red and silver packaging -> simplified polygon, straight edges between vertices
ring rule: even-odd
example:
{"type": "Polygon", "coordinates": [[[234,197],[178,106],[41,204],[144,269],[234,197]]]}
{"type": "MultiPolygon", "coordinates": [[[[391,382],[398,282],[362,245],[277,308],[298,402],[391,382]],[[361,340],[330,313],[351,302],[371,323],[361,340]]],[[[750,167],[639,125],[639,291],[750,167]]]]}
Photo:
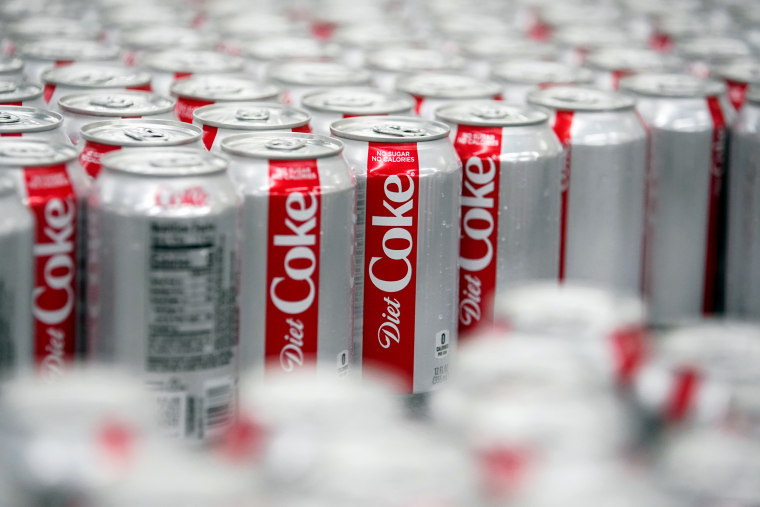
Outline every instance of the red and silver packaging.
{"type": "Polygon", "coordinates": [[[118,47],[104,44],[97,41],[56,39],[44,39],[27,43],[20,46],[18,53],[24,62],[24,75],[32,82],[42,83],[42,74],[50,68],[68,65],[75,62],[97,62],[101,63],[108,62],[113,63],[118,60],[119,51],[118,47]]]}
{"type": "Polygon", "coordinates": [[[760,90],[751,88],[746,97],[746,101],[731,129],[728,201],[728,230],[726,268],[725,309],[729,315],[760,321],[760,225],[757,220],[760,213],[760,90]]]}
{"type": "Polygon", "coordinates": [[[208,50],[214,49],[218,44],[218,38],[208,33],[202,32],[190,27],[176,26],[160,24],[139,27],[123,32],[119,38],[122,49],[122,60],[124,64],[131,67],[141,65],[144,57],[148,53],[173,49],[208,50]]]}
{"type": "Polygon", "coordinates": [[[189,125],[170,120],[132,119],[124,120],[109,120],[87,123],[81,128],[80,136],[84,143],[79,155],[79,161],[86,174],[94,179],[100,174],[102,167],[102,157],[106,154],[116,150],[181,146],[203,149],[201,142],[202,134],[201,129],[193,125],[189,125]]]}
{"type": "Polygon", "coordinates": [[[586,25],[592,30],[600,26],[616,26],[621,20],[623,12],[620,7],[613,3],[566,3],[548,2],[540,6],[538,25],[530,28],[529,34],[533,39],[544,40],[552,39],[559,29],[569,26],[586,25]]]}
{"type": "Polygon", "coordinates": [[[242,368],[287,373],[311,369],[316,375],[343,376],[348,374],[353,337],[353,280],[355,237],[356,181],[341,154],[343,147],[339,141],[325,136],[296,133],[265,133],[231,136],[221,143],[221,150],[230,162],[230,175],[243,197],[242,249],[241,260],[243,266],[240,315],[241,334],[240,355],[242,368]]]}
{"type": "Polygon", "coordinates": [[[311,114],[311,128],[316,134],[329,135],[331,123],[340,119],[357,116],[386,115],[414,116],[415,100],[407,94],[396,92],[386,92],[371,88],[335,88],[315,91],[307,94],[302,98],[302,107],[311,114]]]}
{"type": "Polygon", "coordinates": [[[353,68],[363,68],[366,64],[368,54],[374,51],[392,46],[409,48],[422,45],[420,36],[402,28],[396,23],[381,23],[376,20],[363,23],[353,24],[337,29],[331,40],[340,46],[342,51],[342,61],[353,68]]]}
{"type": "Polygon", "coordinates": [[[45,107],[45,103],[43,99],[43,89],[38,85],[26,82],[12,82],[2,81],[0,84],[0,105],[6,106],[45,107]]]}
{"type": "Polygon", "coordinates": [[[457,303],[460,201],[462,178],[461,163],[448,137],[449,129],[445,124],[416,118],[371,116],[340,120],[332,124],[331,133],[345,143],[346,157],[357,179],[357,247],[355,279],[354,341],[355,358],[362,375],[371,376],[374,369],[397,379],[397,387],[401,393],[425,394],[440,387],[448,380],[449,362],[457,343],[457,303]]]}
{"type": "Polygon", "coordinates": [[[618,90],[620,80],[633,75],[649,73],[677,72],[683,69],[683,62],[674,55],[643,48],[616,48],[608,49],[604,48],[587,55],[585,63],[586,67],[594,73],[596,87],[607,90],[618,90]]]}
{"type": "Polygon", "coordinates": [[[215,75],[199,75],[173,82],[170,89],[172,95],[178,99],[175,108],[175,114],[178,120],[188,123],[193,123],[193,112],[200,107],[222,102],[276,102],[282,90],[272,84],[257,82],[247,78],[233,76],[215,75]]]}
{"type": "Polygon", "coordinates": [[[479,36],[507,36],[522,37],[521,33],[511,24],[505,21],[505,17],[495,16],[491,13],[466,7],[446,14],[435,23],[436,39],[440,41],[443,49],[454,53],[460,51],[463,44],[479,36]]]}
{"type": "Polygon", "coordinates": [[[24,64],[22,60],[18,58],[4,57],[0,57],[0,81],[5,82],[21,83],[24,79],[24,64]]]}
{"type": "MultiPolygon", "coordinates": [[[[84,297],[80,284],[83,280],[81,269],[84,257],[82,202],[87,191],[88,183],[84,174],[76,161],[76,150],[69,145],[49,143],[45,141],[8,138],[0,138],[0,171],[12,178],[24,204],[34,219],[33,277],[27,281],[33,286],[32,312],[34,319],[34,332],[31,346],[25,344],[24,349],[32,352],[31,359],[39,373],[49,376],[59,375],[66,364],[73,360],[83,332],[80,325],[80,314],[84,297]]],[[[22,306],[16,311],[20,314],[25,312],[22,306]]],[[[19,358],[20,363],[26,362],[29,358],[19,358]]]]}
{"type": "Polygon", "coordinates": [[[586,23],[578,25],[571,25],[558,29],[554,34],[552,41],[560,47],[563,54],[562,60],[572,65],[583,66],[589,53],[600,49],[630,48],[645,47],[645,41],[636,39],[619,26],[611,25],[588,26],[586,23]]]}
{"type": "Polygon", "coordinates": [[[174,438],[197,441],[217,439],[232,424],[236,406],[238,332],[237,323],[239,198],[227,173],[225,160],[196,148],[169,148],[120,151],[103,156],[103,170],[96,181],[88,200],[88,353],[93,359],[117,365],[139,376],[153,393],[163,431],[174,438]]]}
{"type": "Polygon", "coordinates": [[[748,43],[741,39],[723,36],[700,36],[681,41],[676,44],[676,52],[683,57],[687,64],[687,71],[699,77],[708,78],[717,66],[752,57],[752,51],[748,43]]]}
{"type": "Polygon", "coordinates": [[[203,107],[194,110],[193,119],[193,124],[199,126],[203,132],[203,143],[209,151],[220,151],[221,142],[230,135],[255,132],[291,132],[310,133],[311,129],[309,125],[310,115],[304,110],[277,103],[222,103],[203,107]]]}
{"type": "Polygon", "coordinates": [[[531,92],[528,96],[528,103],[552,110],[553,129],[565,149],[565,160],[560,182],[559,281],[574,280],[598,284],[616,291],[636,293],[640,290],[643,254],[645,189],[647,161],[647,134],[636,114],[634,100],[619,93],[579,87],[555,87],[531,92]]]}
{"type": "Polygon", "coordinates": [[[437,73],[430,73],[416,74],[399,78],[396,82],[396,89],[412,96],[415,101],[415,113],[424,119],[434,119],[437,108],[453,101],[464,100],[478,100],[501,99],[501,88],[499,84],[464,75],[437,73]]]}
{"type": "Polygon", "coordinates": [[[643,272],[643,291],[650,306],[652,323],[663,324],[702,314],[712,314],[716,309],[716,292],[719,288],[719,259],[722,230],[720,214],[721,200],[724,193],[724,156],[727,128],[734,116],[722,83],[685,74],[650,74],[626,78],[621,81],[621,89],[636,97],[638,112],[648,131],[649,141],[645,242],[645,264],[643,272]]]}
{"type": "Polygon", "coordinates": [[[20,137],[37,139],[59,144],[71,144],[63,129],[63,119],[61,115],[41,108],[16,106],[0,106],[0,137],[20,137]]]}
{"type": "Polygon", "coordinates": [[[0,216],[4,217],[0,224],[0,250],[3,256],[3,261],[0,265],[0,320],[3,324],[0,358],[0,381],[31,368],[33,361],[34,334],[33,329],[33,301],[34,255],[33,251],[34,239],[34,217],[20,199],[15,180],[4,170],[0,175],[0,216]]]}
{"type": "Polygon", "coordinates": [[[463,165],[462,208],[459,257],[459,336],[461,340],[475,332],[491,327],[493,320],[493,297],[507,288],[533,279],[557,279],[559,256],[560,178],[564,160],[562,147],[548,122],[548,113],[532,107],[509,105],[496,101],[461,101],[437,108],[435,117],[451,126],[451,139],[463,165]]]}
{"type": "Polygon", "coordinates": [[[266,79],[268,69],[271,64],[292,61],[333,61],[338,55],[338,47],[331,44],[324,44],[313,38],[289,36],[291,37],[275,37],[258,39],[244,43],[241,48],[241,54],[246,60],[246,70],[260,80],[266,79]]]}
{"type": "Polygon", "coordinates": [[[494,64],[511,60],[545,60],[550,61],[555,60],[558,52],[557,47],[553,45],[520,38],[512,38],[502,35],[488,35],[475,38],[463,43],[461,51],[467,62],[467,69],[468,73],[483,79],[489,78],[494,64]]]}
{"type": "Polygon", "coordinates": [[[105,27],[104,39],[111,43],[120,44],[122,33],[147,26],[172,26],[191,27],[195,14],[193,9],[185,7],[176,2],[149,2],[140,1],[131,3],[117,2],[108,8],[102,10],[99,17],[102,21],[105,27]]]}
{"type": "Polygon", "coordinates": [[[508,103],[522,104],[526,103],[528,94],[535,89],[545,89],[554,86],[589,85],[593,84],[594,76],[588,69],[576,67],[565,63],[537,60],[515,60],[492,65],[491,78],[501,83],[503,87],[502,91],[503,99],[508,103]]]}
{"type": "Polygon", "coordinates": [[[306,28],[302,23],[292,21],[286,17],[276,14],[268,14],[246,9],[246,4],[238,4],[238,12],[230,14],[217,22],[217,29],[222,39],[221,47],[227,54],[238,55],[244,42],[252,40],[273,37],[307,35],[306,28]]]}
{"type": "Polygon", "coordinates": [[[299,106],[301,99],[305,94],[322,88],[326,88],[369,85],[371,78],[369,71],[361,69],[355,69],[339,63],[329,62],[286,62],[270,66],[267,75],[269,79],[283,88],[283,103],[299,106]]]}
{"type": "Polygon", "coordinates": [[[124,91],[128,90],[151,91],[151,75],[146,72],[115,65],[76,63],[67,66],[51,68],[43,73],[41,77],[44,88],[44,100],[48,107],[55,111],[59,100],[62,96],[92,90],[105,90],[124,91]]]}
{"type": "Polygon", "coordinates": [[[649,46],[656,51],[667,52],[671,52],[675,50],[676,44],[687,39],[702,36],[715,34],[716,31],[706,26],[705,19],[682,12],[668,12],[660,15],[655,18],[654,29],[651,34],[649,41],[649,46]]]}
{"type": "Polygon", "coordinates": [[[84,23],[81,19],[72,19],[43,15],[25,16],[16,22],[10,23],[3,28],[4,36],[2,42],[3,53],[9,56],[13,56],[21,44],[33,41],[49,39],[88,40],[97,40],[102,33],[102,27],[97,24],[84,23]]]}
{"type": "Polygon", "coordinates": [[[108,119],[140,118],[163,119],[174,120],[175,99],[143,91],[91,91],[63,96],[58,102],[58,107],[64,118],[64,129],[69,138],[75,145],[79,144],[81,128],[88,123],[108,119]]]}
{"type": "Polygon", "coordinates": [[[243,72],[243,62],[241,58],[213,51],[203,50],[177,49],[170,49],[161,52],[146,54],[141,64],[153,75],[152,87],[158,94],[169,95],[171,86],[175,81],[201,74],[231,74],[243,72]]]}
{"type": "Polygon", "coordinates": [[[465,61],[460,57],[448,54],[434,49],[400,47],[379,49],[367,55],[366,62],[366,67],[371,70],[373,84],[382,90],[390,92],[396,90],[396,82],[399,77],[422,72],[455,72],[465,70],[465,61]]]}
{"type": "Polygon", "coordinates": [[[752,60],[742,60],[735,62],[720,66],[714,69],[712,76],[717,79],[721,80],[726,84],[728,98],[732,105],[737,111],[741,110],[745,103],[747,94],[750,87],[760,86],[760,62],[752,60]]]}

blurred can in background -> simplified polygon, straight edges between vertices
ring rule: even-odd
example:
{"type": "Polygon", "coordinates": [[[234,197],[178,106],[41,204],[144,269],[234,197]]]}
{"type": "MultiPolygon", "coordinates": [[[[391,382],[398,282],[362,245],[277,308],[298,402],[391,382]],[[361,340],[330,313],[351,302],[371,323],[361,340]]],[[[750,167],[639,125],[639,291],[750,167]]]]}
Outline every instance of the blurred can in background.
{"type": "Polygon", "coordinates": [[[683,64],[680,59],[673,55],[642,48],[616,48],[606,49],[602,48],[589,54],[586,58],[586,67],[595,74],[595,83],[598,88],[609,90],[618,90],[620,79],[637,74],[659,72],[677,72],[683,68],[683,64]]]}
{"type": "Polygon", "coordinates": [[[540,43],[527,39],[492,34],[479,36],[462,43],[462,54],[466,58],[468,73],[479,78],[486,79],[490,77],[492,67],[496,64],[512,60],[546,60],[551,61],[556,59],[558,52],[558,48],[550,44],[540,43]]]}
{"type": "Polygon", "coordinates": [[[0,57],[0,81],[17,82],[23,81],[24,77],[24,64],[21,59],[13,57],[0,57]]]}
{"type": "Polygon", "coordinates": [[[752,54],[750,47],[746,42],[740,39],[726,36],[702,35],[697,37],[690,38],[676,43],[676,53],[680,55],[687,61],[687,71],[701,78],[708,78],[716,67],[734,61],[750,58],[752,54]]]}
{"type": "Polygon", "coordinates": [[[213,34],[195,29],[191,27],[177,26],[162,24],[133,27],[125,31],[121,34],[119,43],[122,48],[122,60],[126,66],[133,67],[141,65],[145,55],[154,52],[178,48],[189,49],[212,50],[218,43],[218,39],[213,34]]]}
{"type": "Polygon", "coordinates": [[[0,106],[0,137],[18,137],[33,138],[61,144],[71,144],[63,129],[63,119],[61,115],[41,108],[33,107],[9,106],[0,106]]]}
{"type": "Polygon", "coordinates": [[[249,41],[242,44],[241,53],[246,60],[246,70],[258,80],[263,81],[266,77],[268,69],[271,65],[291,61],[333,61],[339,54],[338,46],[331,44],[325,44],[313,38],[291,36],[289,37],[272,37],[249,41]]]}
{"type": "Polygon", "coordinates": [[[370,73],[363,69],[355,69],[339,63],[329,62],[297,62],[284,62],[270,66],[267,72],[267,78],[283,88],[283,102],[299,107],[301,103],[301,98],[307,93],[322,88],[344,87],[351,86],[365,86],[370,84],[370,73]]]}
{"type": "Polygon", "coordinates": [[[480,99],[484,100],[501,98],[500,86],[496,83],[465,75],[437,73],[420,73],[415,75],[399,78],[396,83],[396,89],[412,96],[415,101],[415,111],[420,117],[432,120],[435,116],[435,111],[439,106],[452,101],[470,99],[480,99]]]}
{"type": "Polygon", "coordinates": [[[566,63],[538,60],[513,60],[492,66],[491,77],[503,85],[502,93],[503,99],[508,103],[525,104],[529,93],[536,89],[542,89],[562,85],[589,85],[593,83],[593,75],[588,69],[575,67],[566,63]]]}
{"type": "Polygon", "coordinates": [[[44,71],[54,67],[63,66],[76,62],[108,62],[115,63],[118,59],[119,51],[118,47],[104,44],[99,42],[84,40],[50,39],[44,39],[23,44],[19,50],[19,56],[24,62],[24,73],[28,80],[38,83],[42,83],[42,75],[44,71]]]}
{"type": "Polygon", "coordinates": [[[141,65],[153,75],[152,87],[155,92],[164,95],[169,95],[172,82],[200,74],[231,74],[243,72],[243,62],[241,58],[213,51],[196,49],[182,49],[175,48],[153,53],[146,54],[141,65]]]}
{"type": "Polygon", "coordinates": [[[37,107],[47,107],[43,99],[43,89],[39,85],[26,82],[20,82],[2,81],[0,84],[0,104],[5,105],[37,107]]]}
{"type": "Polygon", "coordinates": [[[44,99],[49,108],[56,110],[59,100],[62,96],[90,90],[106,90],[123,91],[130,90],[151,91],[151,75],[146,72],[122,67],[117,65],[79,63],[66,66],[53,68],[43,72],[41,79],[44,86],[44,99]]]}
{"type": "Polygon", "coordinates": [[[753,60],[741,60],[714,68],[711,76],[724,82],[726,86],[726,90],[728,98],[732,105],[737,111],[741,110],[746,100],[746,95],[750,87],[760,85],[760,62],[753,60]]]}
{"type": "Polygon", "coordinates": [[[439,72],[446,73],[464,70],[465,62],[461,57],[450,55],[439,50],[424,48],[392,47],[377,50],[369,54],[366,59],[366,67],[371,70],[373,85],[387,92],[395,91],[397,79],[404,76],[424,72],[439,72]]]}

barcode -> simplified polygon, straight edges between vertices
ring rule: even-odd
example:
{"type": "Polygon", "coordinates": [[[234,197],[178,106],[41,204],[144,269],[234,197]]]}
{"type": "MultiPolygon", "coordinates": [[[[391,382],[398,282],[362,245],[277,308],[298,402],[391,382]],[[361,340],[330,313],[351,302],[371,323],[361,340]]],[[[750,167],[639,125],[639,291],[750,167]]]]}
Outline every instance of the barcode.
{"type": "Polygon", "coordinates": [[[175,393],[161,393],[156,396],[156,400],[158,415],[158,425],[168,436],[176,438],[184,436],[185,431],[187,398],[184,392],[179,392],[175,393]]]}
{"type": "Polygon", "coordinates": [[[225,428],[232,422],[233,411],[234,407],[234,389],[232,379],[222,379],[206,383],[205,389],[205,430],[206,436],[211,436],[216,432],[225,428]]]}

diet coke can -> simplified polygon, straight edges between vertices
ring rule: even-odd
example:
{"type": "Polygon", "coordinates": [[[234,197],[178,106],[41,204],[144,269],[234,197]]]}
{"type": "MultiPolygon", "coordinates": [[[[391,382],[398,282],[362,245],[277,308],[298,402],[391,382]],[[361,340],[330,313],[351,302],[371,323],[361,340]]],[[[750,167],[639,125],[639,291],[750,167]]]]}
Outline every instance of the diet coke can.
{"type": "Polygon", "coordinates": [[[41,15],[33,15],[25,14],[17,21],[4,25],[2,45],[4,53],[9,56],[14,56],[19,46],[26,42],[49,39],[84,40],[97,40],[102,33],[102,27],[96,23],[83,23],[81,19],[68,19],[60,17],[41,15]]]}
{"type": "Polygon", "coordinates": [[[680,41],[676,44],[676,52],[682,56],[687,62],[687,71],[699,77],[706,78],[710,76],[715,67],[742,59],[746,59],[752,56],[751,48],[744,40],[723,36],[702,36],[680,41]]]}
{"type": "Polygon", "coordinates": [[[212,50],[218,43],[218,39],[214,35],[197,30],[190,27],[157,24],[133,28],[122,33],[120,37],[120,45],[122,49],[122,60],[125,65],[132,67],[141,65],[146,54],[153,52],[168,50],[176,48],[198,50],[212,50]]]}
{"type": "Polygon", "coordinates": [[[27,82],[0,81],[0,105],[22,106],[35,107],[45,107],[46,105],[43,99],[43,89],[39,85],[27,82]]]}
{"type": "Polygon", "coordinates": [[[435,116],[435,111],[438,107],[455,100],[476,99],[501,99],[500,86],[496,83],[464,75],[436,73],[422,73],[399,78],[396,83],[397,90],[410,94],[415,100],[415,112],[421,117],[432,120],[435,116]]]}
{"type": "Polygon", "coordinates": [[[459,337],[464,338],[479,326],[490,327],[493,321],[493,297],[506,288],[532,280],[557,278],[559,258],[560,178],[564,160],[562,147],[548,122],[549,114],[534,107],[509,105],[496,101],[461,101],[441,106],[436,111],[436,118],[452,126],[451,138],[463,165],[462,214],[460,227],[459,284],[459,337]]]}
{"type": "Polygon", "coordinates": [[[587,55],[591,52],[600,49],[645,47],[645,41],[635,39],[619,26],[611,25],[602,25],[590,27],[586,23],[566,26],[557,30],[554,34],[552,41],[560,47],[563,55],[562,60],[572,65],[581,66],[585,64],[587,55]]]}
{"type": "Polygon", "coordinates": [[[527,97],[530,92],[538,88],[543,89],[554,86],[589,85],[593,84],[593,75],[588,69],[576,67],[565,63],[539,60],[513,60],[492,66],[491,77],[503,85],[502,91],[503,99],[509,103],[522,104],[526,103],[527,97]]]}
{"type": "Polygon", "coordinates": [[[241,54],[246,60],[247,71],[261,80],[265,79],[269,67],[274,63],[290,61],[330,61],[335,59],[339,53],[338,47],[333,44],[325,44],[313,38],[292,36],[288,37],[275,37],[258,39],[244,43],[241,48],[241,54]]]}
{"type": "Polygon", "coordinates": [[[325,88],[369,85],[371,76],[368,71],[361,69],[355,69],[339,63],[329,62],[286,62],[270,66],[266,76],[284,89],[283,102],[297,106],[301,105],[301,98],[307,93],[320,88],[325,88]]]}
{"type": "Polygon", "coordinates": [[[88,123],[82,127],[80,135],[84,142],[79,158],[80,163],[85,172],[93,179],[97,178],[102,168],[102,157],[107,153],[124,149],[156,147],[190,146],[202,149],[201,139],[202,133],[200,128],[171,120],[131,119],[123,120],[107,120],[88,123]]]}
{"type": "Polygon", "coordinates": [[[103,170],[96,181],[88,203],[88,342],[91,358],[114,363],[139,375],[154,393],[163,429],[172,437],[198,441],[216,438],[231,424],[235,408],[237,381],[237,254],[239,200],[223,159],[200,150],[176,147],[150,150],[125,150],[103,156],[103,170]]]}
{"type": "Polygon", "coordinates": [[[36,83],[42,83],[42,74],[47,70],[54,67],[63,66],[76,62],[113,62],[117,61],[119,53],[118,47],[104,44],[99,42],[86,40],[44,39],[23,44],[19,50],[19,56],[24,60],[24,73],[27,79],[36,83]]]}
{"type": "Polygon", "coordinates": [[[725,94],[725,87],[722,83],[685,74],[651,74],[631,77],[621,80],[621,89],[636,97],[638,111],[649,133],[645,246],[645,262],[643,288],[651,309],[651,320],[657,324],[666,324],[675,320],[712,313],[716,310],[719,285],[719,261],[721,237],[721,200],[724,193],[723,171],[726,129],[734,114],[725,94]]]}
{"type": "Polygon", "coordinates": [[[372,88],[336,88],[315,91],[307,94],[302,98],[302,107],[311,114],[311,127],[315,133],[329,136],[331,123],[340,119],[349,117],[375,115],[390,115],[413,116],[415,103],[414,99],[407,94],[396,92],[385,92],[372,88]]]}
{"type": "Polygon", "coordinates": [[[280,89],[274,85],[266,83],[260,83],[247,78],[219,75],[200,75],[177,81],[173,83],[170,89],[173,96],[177,98],[175,113],[178,120],[188,123],[193,123],[193,111],[200,107],[221,102],[262,102],[277,101],[280,94],[280,89]]]}
{"type": "Polygon", "coordinates": [[[169,95],[172,82],[200,74],[231,74],[243,72],[243,62],[241,58],[213,51],[203,50],[177,49],[170,49],[163,51],[147,54],[144,58],[142,64],[153,76],[153,90],[163,95],[169,95]]]}
{"type": "Polygon", "coordinates": [[[673,55],[642,48],[604,48],[591,53],[586,57],[585,66],[595,74],[595,83],[597,87],[607,90],[618,90],[620,80],[626,77],[643,73],[666,72],[677,72],[683,68],[683,64],[680,59],[673,55]]]}
{"type": "MultiPolygon", "coordinates": [[[[41,140],[0,138],[0,172],[12,178],[24,204],[34,220],[33,277],[27,281],[33,286],[32,313],[34,317],[34,334],[30,345],[24,343],[23,350],[32,352],[31,359],[42,374],[58,375],[66,363],[73,360],[83,332],[79,315],[84,297],[80,284],[84,279],[80,268],[84,258],[84,241],[82,202],[89,184],[76,161],[76,150],[69,145],[52,143],[41,140]]],[[[16,294],[18,304],[23,302],[23,291],[16,294]]],[[[13,272],[22,276],[23,263],[13,272]]],[[[13,312],[20,315],[25,311],[22,306],[13,312]]],[[[18,361],[24,363],[30,359],[19,357],[18,361]]]]}
{"type": "Polygon", "coordinates": [[[466,58],[468,74],[484,79],[489,78],[493,65],[510,60],[555,60],[558,51],[556,46],[551,45],[521,38],[512,38],[501,35],[487,35],[478,37],[462,43],[462,54],[466,58]]]}
{"type": "Polygon", "coordinates": [[[340,46],[342,53],[341,61],[355,68],[363,68],[367,61],[367,55],[372,52],[389,46],[410,48],[422,43],[420,35],[407,30],[395,23],[386,23],[373,21],[366,23],[353,24],[338,28],[331,39],[340,46]]]}
{"type": "Polygon", "coordinates": [[[80,142],[80,130],[85,124],[106,119],[133,118],[149,117],[153,119],[174,119],[174,112],[175,100],[168,97],[141,91],[90,91],[63,96],[58,102],[58,106],[64,118],[64,129],[69,138],[76,146],[80,142]]]}
{"type": "Polygon", "coordinates": [[[422,72],[453,72],[464,70],[465,62],[462,58],[433,49],[400,47],[391,47],[378,50],[369,54],[366,58],[367,62],[366,66],[372,71],[372,80],[374,85],[382,90],[389,92],[396,90],[396,82],[399,77],[422,72]]]}
{"type": "Polygon", "coordinates": [[[34,138],[60,144],[71,144],[62,127],[64,121],[61,115],[41,108],[16,106],[0,106],[0,137],[17,137],[34,138]]]}
{"type": "Polygon", "coordinates": [[[565,150],[565,161],[561,177],[559,264],[559,280],[580,280],[599,284],[617,291],[636,293],[640,290],[643,248],[647,138],[645,130],[635,112],[633,99],[618,93],[578,87],[556,87],[532,92],[528,95],[528,103],[552,109],[553,128],[565,150]]]}
{"type": "Polygon", "coordinates": [[[227,137],[236,134],[255,132],[292,132],[311,133],[309,124],[310,116],[306,111],[286,105],[274,103],[257,103],[253,104],[239,103],[221,103],[196,109],[193,114],[193,124],[199,126],[203,132],[203,143],[209,151],[219,151],[221,142],[227,137]]]}
{"type": "Polygon", "coordinates": [[[241,364],[243,368],[264,368],[267,373],[280,372],[287,373],[314,368],[319,375],[335,376],[348,374],[353,335],[353,280],[355,237],[356,181],[342,156],[343,143],[331,138],[310,134],[265,132],[230,136],[221,143],[221,150],[230,160],[230,175],[243,196],[241,309],[241,364]]]}
{"type": "Polygon", "coordinates": [[[720,66],[714,69],[712,73],[714,77],[723,81],[726,85],[728,98],[732,105],[737,111],[741,110],[745,103],[748,87],[760,85],[760,62],[753,60],[742,60],[735,62],[720,66]]]}
{"type": "Polygon", "coordinates": [[[345,142],[347,159],[357,179],[357,248],[355,278],[354,341],[355,358],[363,375],[371,375],[373,368],[396,377],[401,393],[427,394],[447,381],[449,361],[457,342],[457,304],[460,197],[462,176],[461,163],[448,137],[449,129],[445,124],[417,118],[370,116],[340,120],[332,124],[331,133],[345,142]]]}

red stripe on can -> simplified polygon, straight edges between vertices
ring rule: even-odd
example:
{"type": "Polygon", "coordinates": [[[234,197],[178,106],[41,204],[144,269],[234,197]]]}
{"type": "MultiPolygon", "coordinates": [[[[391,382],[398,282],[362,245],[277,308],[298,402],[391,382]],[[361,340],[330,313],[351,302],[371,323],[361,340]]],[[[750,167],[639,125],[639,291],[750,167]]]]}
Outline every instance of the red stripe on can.
{"type": "Polygon", "coordinates": [[[4,102],[0,101],[0,105],[18,106],[22,106],[23,104],[23,102],[4,102]]]}
{"type": "Polygon", "coordinates": [[[142,85],[133,86],[127,87],[128,90],[141,91],[152,92],[152,86],[150,82],[149,83],[142,85]]]}
{"type": "Polygon", "coordinates": [[[469,335],[480,325],[488,325],[493,323],[492,302],[496,288],[499,202],[500,158],[502,142],[502,128],[460,125],[457,129],[454,146],[464,166],[461,203],[459,275],[459,328],[460,338],[469,335]]]}
{"type": "Polygon", "coordinates": [[[22,133],[0,133],[0,137],[22,137],[22,133]]]}
{"type": "MultiPolygon", "coordinates": [[[[343,113],[342,118],[349,118],[366,116],[367,115],[359,114],[344,114],[343,113]]],[[[388,116],[388,114],[386,113],[383,113],[379,114],[373,114],[373,116],[388,116]]]]}
{"type": "Polygon", "coordinates": [[[302,160],[269,160],[269,171],[266,334],[265,351],[267,370],[279,370],[290,372],[316,362],[318,333],[321,204],[320,183],[316,159],[302,160]]]}
{"type": "Polygon", "coordinates": [[[561,177],[561,200],[560,223],[560,239],[559,280],[563,281],[565,277],[568,207],[570,185],[571,157],[571,131],[574,114],[573,111],[563,111],[561,110],[556,112],[553,129],[564,148],[565,159],[561,177]]]}
{"type": "Polygon", "coordinates": [[[121,146],[109,145],[103,144],[87,140],[79,156],[79,160],[80,164],[88,175],[93,178],[97,178],[102,168],[102,164],[101,161],[104,154],[121,149],[121,146]]]}
{"type": "Polygon", "coordinates": [[[423,96],[411,94],[415,102],[414,108],[415,114],[419,115],[424,101],[424,97],[423,96]]]}
{"type": "Polygon", "coordinates": [[[174,110],[177,118],[181,121],[187,123],[193,123],[193,114],[194,110],[204,106],[214,104],[214,101],[208,101],[179,97],[176,102],[174,110]]]}
{"type": "Polygon", "coordinates": [[[611,72],[611,86],[613,90],[619,90],[619,85],[621,80],[632,75],[632,74],[629,70],[616,69],[611,72]]]}
{"type": "Polygon", "coordinates": [[[55,67],[61,67],[70,65],[74,63],[74,60],[56,60],[54,64],[55,67]]]}
{"type": "Polygon", "coordinates": [[[702,310],[704,314],[712,314],[715,310],[716,291],[718,286],[718,257],[720,226],[720,201],[723,190],[722,186],[726,127],[726,122],[718,96],[710,96],[706,100],[713,124],[709,184],[707,231],[707,239],[705,247],[705,262],[702,310]]]}
{"type": "Polygon", "coordinates": [[[218,129],[217,127],[206,125],[202,125],[202,140],[205,147],[210,150],[214,143],[215,139],[217,135],[218,129]]]}
{"type": "Polygon", "coordinates": [[[692,406],[694,402],[700,381],[699,374],[695,369],[690,368],[686,368],[677,372],[674,381],[669,399],[665,408],[665,417],[668,422],[675,423],[683,420],[692,406]]]}
{"type": "Polygon", "coordinates": [[[45,102],[45,103],[49,104],[56,89],[56,86],[53,84],[45,84],[43,90],[43,98],[45,102]]]}
{"type": "Polygon", "coordinates": [[[611,336],[611,340],[616,368],[616,372],[618,381],[624,384],[629,384],[633,379],[635,374],[645,361],[647,353],[647,337],[644,329],[637,326],[629,326],[615,331],[611,336]]]}
{"type": "Polygon", "coordinates": [[[748,83],[731,80],[726,80],[728,98],[732,105],[737,111],[741,109],[746,99],[746,94],[748,87],[748,83]]]}
{"type": "Polygon", "coordinates": [[[312,129],[308,123],[307,124],[297,127],[292,128],[291,130],[292,132],[303,133],[312,133],[312,129]]]}
{"type": "Polygon", "coordinates": [[[414,390],[414,363],[419,181],[419,161],[416,143],[369,143],[366,195],[366,212],[364,266],[363,362],[366,367],[376,368],[399,377],[402,389],[409,394],[414,390]]]}
{"type": "Polygon", "coordinates": [[[173,78],[174,76],[174,81],[175,81],[192,77],[193,73],[191,72],[175,72],[173,78]]]}
{"type": "Polygon", "coordinates": [[[669,36],[666,34],[658,32],[654,32],[651,36],[649,40],[649,47],[654,50],[660,52],[668,52],[672,51],[673,47],[673,43],[669,36]]]}

